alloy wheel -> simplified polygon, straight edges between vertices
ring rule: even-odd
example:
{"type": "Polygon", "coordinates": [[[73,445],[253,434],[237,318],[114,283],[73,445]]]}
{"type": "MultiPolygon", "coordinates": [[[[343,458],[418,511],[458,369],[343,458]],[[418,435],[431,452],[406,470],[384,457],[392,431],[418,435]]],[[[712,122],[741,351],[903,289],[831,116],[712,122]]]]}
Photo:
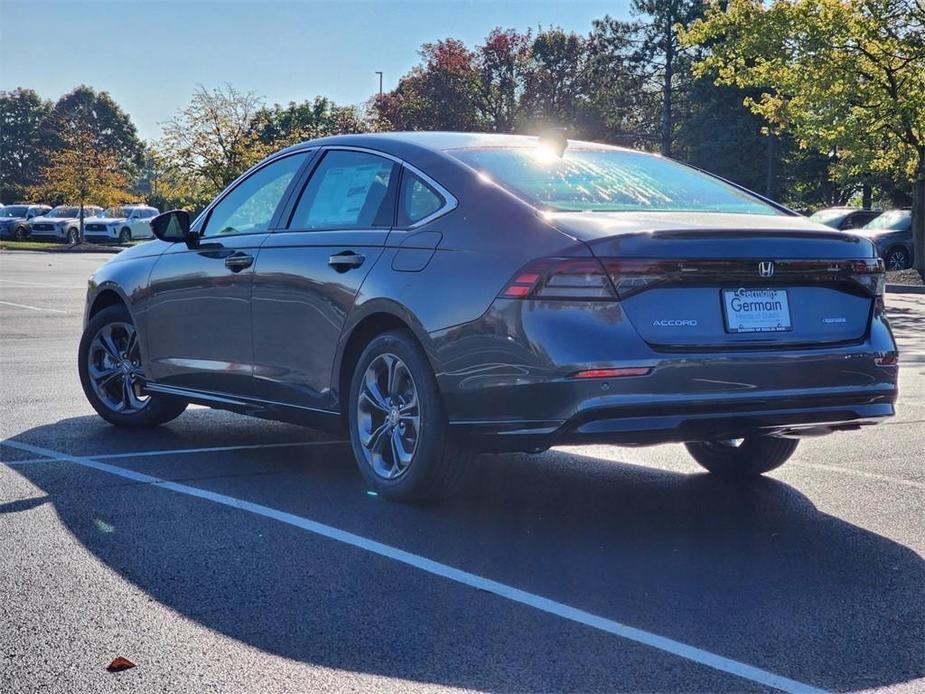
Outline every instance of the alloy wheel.
{"type": "Polygon", "coordinates": [[[901,249],[894,249],[889,254],[886,261],[887,269],[893,271],[906,269],[907,264],[906,253],[901,249]]]}
{"type": "Polygon", "coordinates": [[[394,354],[386,353],[377,356],[367,367],[356,403],[358,434],[365,461],[380,478],[395,479],[405,473],[412,461],[420,435],[421,412],[417,389],[410,371],[405,363],[394,354]]]}
{"type": "Polygon", "coordinates": [[[79,239],[79,235],[78,230],[72,229],[67,233],[67,242],[73,245],[78,243],[79,239]]]}
{"type": "Polygon", "coordinates": [[[92,387],[97,396],[112,411],[122,414],[132,414],[140,411],[148,405],[150,398],[143,391],[144,378],[137,335],[133,324],[124,322],[114,322],[103,326],[90,342],[87,364],[88,373],[92,387]]]}

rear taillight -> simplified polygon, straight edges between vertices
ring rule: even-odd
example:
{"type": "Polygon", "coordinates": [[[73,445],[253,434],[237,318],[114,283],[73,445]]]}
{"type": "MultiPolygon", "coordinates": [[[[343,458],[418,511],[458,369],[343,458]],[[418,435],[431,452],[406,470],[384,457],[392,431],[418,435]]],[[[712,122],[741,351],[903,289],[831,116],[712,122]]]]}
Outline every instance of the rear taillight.
{"type": "Polygon", "coordinates": [[[670,277],[668,270],[662,262],[650,259],[625,259],[607,258],[602,261],[617,293],[620,298],[626,298],[631,295],[668,281],[670,277]]]}
{"type": "Polygon", "coordinates": [[[886,282],[885,275],[885,266],[881,258],[852,261],[849,268],[850,277],[874,296],[879,297],[883,296],[886,282]]]}
{"type": "Polygon", "coordinates": [[[602,265],[594,258],[571,259],[567,258],[544,258],[529,263],[515,275],[501,293],[503,297],[521,299],[530,298],[560,300],[614,300],[616,296],[602,265]]]}

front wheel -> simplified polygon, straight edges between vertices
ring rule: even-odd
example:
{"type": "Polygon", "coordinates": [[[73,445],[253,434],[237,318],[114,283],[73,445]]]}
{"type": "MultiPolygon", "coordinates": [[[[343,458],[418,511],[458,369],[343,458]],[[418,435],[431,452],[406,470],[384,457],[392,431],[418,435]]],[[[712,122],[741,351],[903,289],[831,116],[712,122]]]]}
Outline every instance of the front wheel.
{"type": "Polygon", "coordinates": [[[421,501],[445,496],[455,490],[462,479],[464,455],[447,442],[447,422],[436,380],[423,350],[409,334],[403,331],[389,331],[373,339],[361,355],[354,370],[347,405],[351,445],[361,473],[371,488],[386,498],[402,501],[421,501]]]}
{"type": "Polygon", "coordinates": [[[118,238],[120,244],[126,244],[132,241],[132,237],[130,229],[126,228],[122,228],[119,235],[119,240],[118,238]]]}
{"type": "Polygon", "coordinates": [[[155,427],[170,421],[180,415],[188,407],[186,402],[168,396],[149,394],[143,389],[145,381],[138,337],[130,314],[124,306],[112,306],[102,310],[88,322],[80,342],[78,362],[80,381],[87,399],[99,415],[111,424],[129,427],[155,427]]]}
{"type": "Polygon", "coordinates": [[[685,443],[687,450],[697,462],[711,473],[725,477],[743,478],[755,477],[779,467],[791,457],[798,444],[798,440],[779,437],[751,435],[741,439],[728,439],[685,443]]]}
{"type": "Polygon", "coordinates": [[[18,226],[14,232],[14,239],[19,241],[25,240],[28,234],[26,227],[22,226],[18,226]]]}
{"type": "Polygon", "coordinates": [[[71,228],[67,234],[67,243],[71,245],[76,245],[79,241],[79,231],[75,228],[71,228]]]}

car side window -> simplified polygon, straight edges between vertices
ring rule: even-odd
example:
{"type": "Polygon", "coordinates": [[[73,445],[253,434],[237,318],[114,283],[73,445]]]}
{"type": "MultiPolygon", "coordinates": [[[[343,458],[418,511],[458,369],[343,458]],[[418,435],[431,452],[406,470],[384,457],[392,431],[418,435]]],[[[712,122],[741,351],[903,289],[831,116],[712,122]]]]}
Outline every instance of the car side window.
{"type": "Polygon", "coordinates": [[[202,232],[202,237],[217,237],[235,234],[258,233],[268,229],[273,216],[289,185],[306,158],[306,152],[285,157],[263,167],[241,182],[218,202],[212,209],[202,232]]]}
{"type": "Polygon", "coordinates": [[[398,226],[407,227],[435,213],[445,204],[445,200],[434,188],[408,169],[405,169],[402,179],[398,216],[398,226]]]}
{"type": "Polygon", "coordinates": [[[394,162],[383,157],[363,152],[338,150],[333,150],[326,153],[316,168],[301,194],[289,224],[290,229],[298,230],[372,228],[390,228],[393,222],[394,203],[399,167],[394,162]]]}

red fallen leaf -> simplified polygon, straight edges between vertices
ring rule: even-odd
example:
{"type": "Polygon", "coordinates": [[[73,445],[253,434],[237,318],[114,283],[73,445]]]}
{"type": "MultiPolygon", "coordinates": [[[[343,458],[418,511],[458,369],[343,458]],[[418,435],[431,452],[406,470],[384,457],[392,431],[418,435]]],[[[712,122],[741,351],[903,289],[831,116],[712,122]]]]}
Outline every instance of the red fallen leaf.
{"type": "Polygon", "coordinates": [[[136,665],[124,657],[118,656],[105,668],[110,672],[119,672],[136,667],[136,665]]]}

